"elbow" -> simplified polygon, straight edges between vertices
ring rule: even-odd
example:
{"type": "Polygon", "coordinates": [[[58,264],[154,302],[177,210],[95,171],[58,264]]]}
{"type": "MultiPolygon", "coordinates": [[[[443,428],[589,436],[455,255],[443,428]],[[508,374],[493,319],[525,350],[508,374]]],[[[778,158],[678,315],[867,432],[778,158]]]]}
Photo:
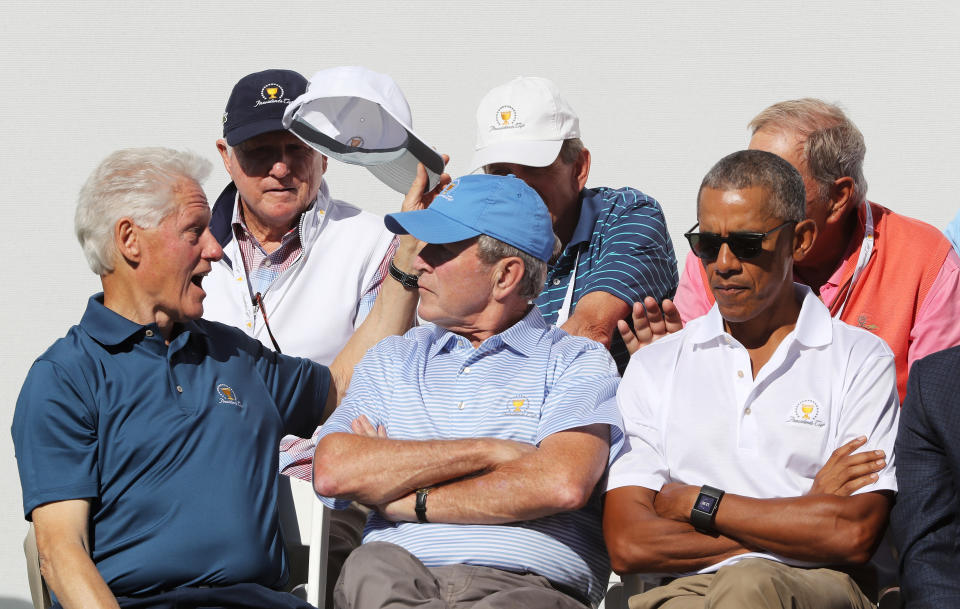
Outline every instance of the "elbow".
{"type": "Polygon", "coordinates": [[[348,491],[345,484],[349,477],[344,475],[345,468],[339,456],[341,452],[336,436],[342,434],[331,434],[320,441],[317,446],[313,461],[313,482],[314,490],[322,497],[339,497],[345,495],[348,491]]]}
{"type": "Polygon", "coordinates": [[[852,565],[862,565],[868,563],[872,557],[881,539],[884,527],[877,527],[872,523],[864,521],[850,523],[836,538],[841,541],[840,547],[835,548],[836,555],[835,560],[842,563],[852,565]]]}
{"type": "Polygon", "coordinates": [[[657,564],[657,558],[647,552],[638,544],[632,543],[625,536],[620,535],[616,536],[606,536],[606,542],[611,568],[617,575],[625,575],[633,573],[639,573],[656,570],[652,565],[657,564]]]}
{"type": "Polygon", "coordinates": [[[592,494],[593,488],[568,479],[563,479],[556,482],[553,486],[554,491],[552,503],[558,512],[573,511],[581,509],[585,507],[589,501],[592,494]]]}

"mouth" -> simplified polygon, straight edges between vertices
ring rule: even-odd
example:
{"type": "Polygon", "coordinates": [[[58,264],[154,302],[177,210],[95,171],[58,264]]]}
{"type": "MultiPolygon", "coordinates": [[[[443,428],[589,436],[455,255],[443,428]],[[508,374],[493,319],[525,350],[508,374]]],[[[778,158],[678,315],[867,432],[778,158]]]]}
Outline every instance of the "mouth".
{"type": "Polygon", "coordinates": [[[208,275],[210,270],[201,272],[195,274],[191,277],[190,282],[198,288],[202,289],[202,282],[204,278],[208,275]]]}
{"type": "Polygon", "coordinates": [[[711,285],[711,289],[715,295],[717,294],[728,295],[732,295],[740,293],[746,290],[746,287],[732,284],[720,284],[718,285],[711,285]]]}

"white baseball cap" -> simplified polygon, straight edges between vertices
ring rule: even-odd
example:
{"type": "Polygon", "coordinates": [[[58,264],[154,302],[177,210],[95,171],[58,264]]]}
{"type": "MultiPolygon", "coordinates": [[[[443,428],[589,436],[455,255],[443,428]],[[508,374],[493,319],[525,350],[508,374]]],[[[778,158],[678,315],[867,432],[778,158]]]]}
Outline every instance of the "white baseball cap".
{"type": "Polygon", "coordinates": [[[328,156],[347,163],[365,166],[377,178],[397,192],[406,193],[416,176],[417,164],[422,162],[427,171],[430,190],[437,184],[444,169],[442,156],[413,133],[410,108],[400,88],[389,76],[359,66],[345,66],[318,71],[309,81],[306,92],[289,104],[283,116],[283,126],[313,148],[328,156]]]}
{"type": "Polygon", "coordinates": [[[536,167],[543,167],[555,162],[564,140],[580,137],[579,120],[571,105],[561,96],[557,87],[552,81],[539,77],[519,77],[493,89],[481,100],[477,112],[477,138],[474,156],[471,165],[473,172],[491,163],[513,163],[536,167]]]}

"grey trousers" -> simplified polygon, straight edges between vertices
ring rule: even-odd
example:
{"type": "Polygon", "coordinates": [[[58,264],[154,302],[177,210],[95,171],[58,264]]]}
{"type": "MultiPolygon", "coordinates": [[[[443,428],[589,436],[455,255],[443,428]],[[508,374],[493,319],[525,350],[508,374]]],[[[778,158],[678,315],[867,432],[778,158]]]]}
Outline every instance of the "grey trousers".
{"type": "Polygon", "coordinates": [[[529,608],[584,609],[584,604],[553,588],[545,578],[534,574],[519,574],[481,566],[457,565],[432,568],[425,567],[416,557],[397,545],[383,542],[370,542],[355,550],[346,561],[334,592],[334,606],[338,609],[403,609],[415,607],[419,609],[506,609],[529,608]]]}
{"type": "Polygon", "coordinates": [[[714,573],[681,577],[667,584],[628,598],[629,609],[740,609],[744,608],[801,609],[869,609],[874,606],[847,574],[829,569],[803,569],[764,559],[751,558],[723,567],[714,573]]]}

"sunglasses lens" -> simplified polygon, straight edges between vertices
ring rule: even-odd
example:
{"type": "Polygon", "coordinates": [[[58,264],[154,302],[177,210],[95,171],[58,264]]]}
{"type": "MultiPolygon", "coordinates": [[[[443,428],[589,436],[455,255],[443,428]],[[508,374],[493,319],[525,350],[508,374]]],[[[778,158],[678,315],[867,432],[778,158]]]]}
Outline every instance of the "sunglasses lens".
{"type": "Polygon", "coordinates": [[[742,235],[732,234],[727,238],[727,242],[734,256],[741,260],[751,259],[759,255],[762,250],[763,235],[742,235]]]}
{"type": "Polygon", "coordinates": [[[718,235],[709,233],[692,233],[688,235],[688,241],[693,252],[696,256],[702,259],[709,260],[715,259],[718,255],[722,240],[718,235]]]}

